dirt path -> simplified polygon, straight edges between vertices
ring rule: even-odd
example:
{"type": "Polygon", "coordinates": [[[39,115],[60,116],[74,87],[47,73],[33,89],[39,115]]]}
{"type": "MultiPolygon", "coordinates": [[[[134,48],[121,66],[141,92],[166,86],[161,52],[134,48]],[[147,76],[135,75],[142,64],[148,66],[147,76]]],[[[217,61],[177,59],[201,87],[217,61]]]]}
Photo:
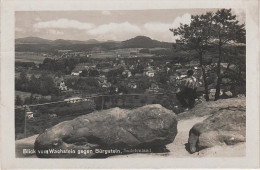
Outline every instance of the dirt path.
{"type": "Polygon", "coordinates": [[[163,156],[171,158],[176,157],[176,158],[189,157],[238,157],[245,156],[246,146],[246,144],[244,143],[237,144],[232,146],[225,146],[227,145],[220,146],[216,146],[211,148],[205,149],[195,153],[191,154],[185,149],[185,145],[188,141],[189,134],[189,130],[197,123],[201,122],[209,116],[205,116],[203,117],[194,117],[189,119],[183,120],[178,121],[178,133],[173,143],[171,143],[166,146],[167,148],[170,152],[166,153],[154,153],[136,154],[122,155],[118,155],[110,157],[108,158],[135,158],[139,157],[143,158],[156,157],[161,157],[163,156]]]}
{"type": "Polygon", "coordinates": [[[174,157],[192,157],[196,156],[194,154],[190,154],[185,148],[185,144],[187,143],[189,134],[189,130],[191,129],[193,125],[202,121],[208,117],[206,116],[202,117],[195,117],[190,119],[178,121],[178,133],[173,143],[171,143],[166,146],[167,148],[170,152],[166,153],[150,153],[138,154],[122,155],[118,155],[110,157],[111,158],[124,158],[128,157],[132,158],[137,157],[155,157],[159,156],[174,157]]]}

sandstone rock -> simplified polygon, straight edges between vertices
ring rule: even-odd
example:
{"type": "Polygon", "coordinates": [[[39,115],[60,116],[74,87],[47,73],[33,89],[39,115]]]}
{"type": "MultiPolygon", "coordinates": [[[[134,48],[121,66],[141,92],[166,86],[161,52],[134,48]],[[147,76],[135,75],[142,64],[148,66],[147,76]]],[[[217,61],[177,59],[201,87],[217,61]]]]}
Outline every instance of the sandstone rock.
{"type": "Polygon", "coordinates": [[[236,98],[223,99],[215,101],[204,102],[195,106],[196,107],[192,109],[188,112],[181,113],[177,115],[178,120],[189,119],[193,117],[201,117],[209,115],[212,115],[218,112],[219,110],[220,109],[228,107],[238,107],[242,106],[245,107],[246,102],[246,98],[245,96],[241,96],[236,98]]]}
{"type": "Polygon", "coordinates": [[[225,95],[228,97],[232,97],[233,93],[232,95],[232,92],[228,91],[224,93],[226,94],[225,95]]]}
{"type": "MultiPolygon", "coordinates": [[[[246,141],[246,115],[245,102],[240,104],[242,105],[238,105],[238,103],[233,103],[233,106],[228,106],[216,109],[213,114],[202,122],[194,125],[189,133],[189,140],[188,138],[189,149],[192,153],[200,150],[206,148],[212,147],[218,145],[233,145],[237,143],[246,141]]],[[[225,102],[226,100],[221,101],[225,102]]]]}
{"type": "Polygon", "coordinates": [[[134,149],[141,148],[143,149],[160,148],[173,141],[177,133],[177,122],[175,114],[171,111],[166,109],[160,105],[154,104],[156,105],[149,105],[132,110],[128,110],[117,108],[96,112],[76,118],[70,121],[63,122],[47,130],[38,137],[35,142],[35,149],[38,157],[55,157],[59,158],[66,157],[71,158],[80,157],[84,158],[108,156],[110,154],[100,153],[95,153],[95,149],[102,150],[119,150],[121,154],[124,149],[134,149]],[[50,154],[50,152],[45,154],[38,151],[49,150],[51,149],[52,149],[61,153],[50,154]],[[77,154],[80,152],[86,152],[83,154],[77,154]]]}

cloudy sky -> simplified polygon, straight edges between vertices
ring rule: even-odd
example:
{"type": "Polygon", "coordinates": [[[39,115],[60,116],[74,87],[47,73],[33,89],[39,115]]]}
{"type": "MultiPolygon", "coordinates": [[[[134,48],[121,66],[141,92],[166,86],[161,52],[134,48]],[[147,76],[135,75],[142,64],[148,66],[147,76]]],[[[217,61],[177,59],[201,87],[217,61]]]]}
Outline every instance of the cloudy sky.
{"type": "MultiPolygon", "coordinates": [[[[103,41],[108,40],[113,40],[120,41],[129,39],[139,35],[149,36],[150,38],[162,41],[173,42],[174,38],[172,34],[169,30],[169,28],[177,28],[180,23],[189,23],[191,15],[201,14],[210,11],[215,11],[218,9],[172,9],[168,10],[135,10],[113,11],[55,11],[57,12],[49,11],[43,11],[15,12],[16,17],[15,28],[16,38],[34,36],[53,40],[58,39],[81,40],[95,39],[103,41]]],[[[241,23],[245,23],[245,14],[243,10],[238,9],[234,9],[233,12],[241,23]]]]}

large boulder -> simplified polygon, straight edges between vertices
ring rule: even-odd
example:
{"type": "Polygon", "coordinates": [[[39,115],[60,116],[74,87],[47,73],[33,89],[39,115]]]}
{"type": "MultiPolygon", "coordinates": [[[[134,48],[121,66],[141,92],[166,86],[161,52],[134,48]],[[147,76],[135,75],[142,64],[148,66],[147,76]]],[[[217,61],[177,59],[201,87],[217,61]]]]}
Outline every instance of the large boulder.
{"type": "MultiPolygon", "coordinates": [[[[212,115],[210,116],[202,122],[194,125],[191,129],[189,133],[188,145],[191,153],[198,151],[202,149],[212,147],[218,145],[233,145],[237,143],[246,141],[246,105],[245,98],[240,98],[240,102],[234,103],[228,105],[229,102],[235,100],[222,100],[218,101],[219,105],[223,107],[217,107],[218,109],[213,111],[212,115]]],[[[207,110],[204,111],[207,112],[207,110]]]]}
{"type": "Polygon", "coordinates": [[[69,121],[62,122],[44,132],[36,139],[34,148],[38,157],[74,158],[77,157],[87,158],[94,157],[105,157],[111,154],[122,154],[130,152],[150,151],[155,148],[161,148],[170,143],[174,140],[177,133],[177,121],[176,116],[172,111],[168,110],[160,105],[157,104],[153,105],[148,105],[133,110],[129,110],[117,108],[110,109],[81,116],[69,121]]]}

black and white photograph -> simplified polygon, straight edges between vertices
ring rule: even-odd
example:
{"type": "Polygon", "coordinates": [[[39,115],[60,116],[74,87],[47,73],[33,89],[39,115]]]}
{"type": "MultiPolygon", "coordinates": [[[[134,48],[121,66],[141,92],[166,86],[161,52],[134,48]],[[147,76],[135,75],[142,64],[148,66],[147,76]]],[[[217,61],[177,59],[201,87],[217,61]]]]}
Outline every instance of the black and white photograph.
{"type": "MultiPolygon", "coordinates": [[[[212,6],[207,8],[203,7],[135,9],[110,9],[70,10],[41,10],[35,9],[13,11],[13,75],[7,79],[12,79],[12,106],[4,111],[13,113],[12,132],[14,147],[14,159],[25,160],[80,160],[98,160],[143,159],[169,159],[182,158],[188,160],[194,158],[201,160],[208,158],[242,159],[248,157],[248,140],[252,141],[247,128],[253,121],[248,112],[248,104],[253,98],[248,97],[249,90],[253,92],[253,81],[260,81],[250,79],[248,70],[253,68],[255,63],[251,62],[252,66],[248,66],[248,49],[252,50],[252,46],[248,47],[248,23],[252,22],[245,7],[216,7],[212,6]]],[[[7,75],[1,74],[1,78],[7,75]]],[[[260,91],[255,89],[256,94],[260,91]]]]}
{"type": "Polygon", "coordinates": [[[246,72],[245,57],[246,53],[245,38],[245,11],[237,9],[179,9],[177,10],[141,10],[119,11],[82,11],[42,12],[30,11],[16,12],[15,35],[15,132],[17,157],[60,158],[88,158],[153,156],[180,157],[229,156],[245,156],[246,128],[246,72]]]}

